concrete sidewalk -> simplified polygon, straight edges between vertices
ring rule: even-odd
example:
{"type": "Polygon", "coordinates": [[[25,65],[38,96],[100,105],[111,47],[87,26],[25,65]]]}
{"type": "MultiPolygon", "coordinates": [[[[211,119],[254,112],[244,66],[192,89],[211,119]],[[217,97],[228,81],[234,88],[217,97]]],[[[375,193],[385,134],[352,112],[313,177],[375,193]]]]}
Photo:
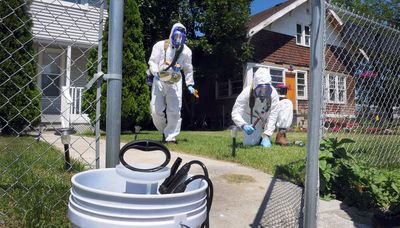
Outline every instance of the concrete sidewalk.
{"type": "MultiPolygon", "coordinates": [[[[193,160],[200,160],[207,166],[211,179],[214,185],[214,198],[210,215],[210,223],[211,227],[235,227],[239,228],[246,227],[298,227],[302,222],[302,216],[303,201],[302,197],[303,189],[286,181],[282,181],[260,171],[242,166],[238,164],[210,159],[186,154],[171,152],[172,156],[170,166],[177,156],[182,157],[183,163],[193,160]]],[[[353,208],[346,207],[339,201],[333,200],[328,202],[319,200],[318,227],[328,228],[335,227],[347,228],[348,227],[370,227],[370,215],[359,212],[353,208]]],[[[94,167],[95,163],[95,142],[94,138],[72,136],[70,153],[71,157],[81,161],[94,167]]],[[[127,161],[131,162],[152,163],[161,161],[159,153],[143,153],[145,152],[131,153],[127,152],[125,156],[127,161]]],[[[47,142],[63,150],[60,138],[51,132],[47,132],[42,135],[42,140],[47,142]]],[[[101,168],[105,168],[105,141],[100,139],[100,164],[101,168]]],[[[202,173],[198,167],[194,167],[192,173],[202,173]]]]}

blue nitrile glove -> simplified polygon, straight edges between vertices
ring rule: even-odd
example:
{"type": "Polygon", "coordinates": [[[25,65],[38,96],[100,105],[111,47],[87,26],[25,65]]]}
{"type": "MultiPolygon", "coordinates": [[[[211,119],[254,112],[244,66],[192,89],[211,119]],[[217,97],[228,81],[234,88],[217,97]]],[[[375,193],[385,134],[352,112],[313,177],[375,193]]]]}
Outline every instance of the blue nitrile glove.
{"type": "Polygon", "coordinates": [[[193,86],[191,84],[190,86],[189,84],[188,89],[191,94],[194,94],[195,92],[195,90],[193,86]]]}
{"type": "Polygon", "coordinates": [[[154,76],[155,81],[156,80],[160,80],[159,72],[158,74],[157,72],[154,76]]]}
{"type": "Polygon", "coordinates": [[[248,124],[247,124],[243,126],[243,130],[245,131],[247,135],[251,135],[255,130],[255,129],[252,125],[248,124]]]}
{"type": "Polygon", "coordinates": [[[270,148],[272,145],[270,141],[269,137],[265,137],[267,138],[263,138],[260,145],[265,148],[270,148]]]}

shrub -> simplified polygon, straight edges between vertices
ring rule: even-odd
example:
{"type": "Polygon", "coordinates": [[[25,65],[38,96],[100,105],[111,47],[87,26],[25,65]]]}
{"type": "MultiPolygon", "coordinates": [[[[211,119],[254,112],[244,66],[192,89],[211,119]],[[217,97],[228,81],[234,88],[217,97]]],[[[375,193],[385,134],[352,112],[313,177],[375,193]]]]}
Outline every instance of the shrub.
{"type": "MultiPolygon", "coordinates": [[[[342,200],[348,204],[364,210],[370,208],[374,208],[384,212],[389,212],[392,214],[400,214],[400,175],[397,170],[387,170],[370,167],[368,164],[357,161],[347,152],[343,145],[348,143],[352,143],[355,141],[348,139],[329,138],[324,140],[320,147],[319,167],[320,177],[320,194],[321,198],[326,199],[336,198],[342,200]]],[[[305,161],[301,160],[293,163],[282,166],[277,168],[277,177],[283,178],[304,187],[305,161]]]]}
{"type": "Polygon", "coordinates": [[[26,127],[31,126],[33,127],[39,125],[41,112],[40,101],[40,94],[35,84],[35,79],[37,70],[34,58],[34,53],[32,33],[32,21],[29,17],[28,10],[30,1],[18,0],[10,0],[8,1],[0,1],[0,18],[2,18],[0,25],[0,36],[2,40],[0,48],[0,127],[2,134],[20,134],[26,127]]]}
{"type": "MultiPolygon", "coordinates": [[[[121,115],[121,130],[133,130],[135,125],[140,125],[148,120],[150,111],[149,106],[149,89],[146,83],[146,65],[144,53],[142,29],[143,25],[136,1],[130,0],[125,2],[124,17],[123,46],[122,69],[122,92],[121,115]]],[[[92,88],[84,93],[83,106],[85,112],[89,114],[90,119],[94,122],[96,115],[95,109],[96,89],[95,84],[92,88]]],[[[105,129],[106,117],[106,107],[107,87],[106,83],[102,83],[101,115],[100,121],[102,129],[105,129]]],[[[97,51],[92,49],[87,66],[91,78],[97,68],[97,51]]],[[[107,62],[108,44],[108,30],[105,29],[103,36],[103,72],[108,72],[105,66],[107,62]]],[[[108,28],[108,19],[105,26],[108,28]]]]}

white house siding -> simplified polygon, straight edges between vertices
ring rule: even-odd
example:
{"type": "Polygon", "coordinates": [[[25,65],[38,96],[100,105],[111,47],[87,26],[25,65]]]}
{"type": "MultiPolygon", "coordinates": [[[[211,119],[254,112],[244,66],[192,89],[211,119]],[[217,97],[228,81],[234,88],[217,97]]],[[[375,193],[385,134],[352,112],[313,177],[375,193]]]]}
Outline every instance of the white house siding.
{"type": "MultiPolygon", "coordinates": [[[[310,1],[307,1],[298,7],[277,20],[270,25],[265,28],[267,30],[295,37],[296,35],[296,25],[298,24],[307,25],[311,25],[311,12],[310,1]]],[[[337,32],[332,30],[332,27],[328,26],[326,31],[327,39],[327,44],[332,44],[336,46],[341,46],[339,41],[337,40],[340,36],[337,32]]]]}
{"type": "Polygon", "coordinates": [[[311,24],[311,14],[306,10],[309,9],[310,11],[310,1],[307,1],[292,11],[283,16],[266,28],[268,30],[279,33],[292,36],[296,36],[296,24],[309,25],[311,24]]]}
{"type": "MultiPolygon", "coordinates": [[[[60,0],[33,0],[30,10],[31,17],[33,21],[33,26],[32,30],[35,40],[45,43],[54,43],[68,45],[76,45],[84,47],[89,47],[98,44],[98,32],[99,24],[100,8],[87,5],[74,4],[69,2],[65,2],[60,0]]],[[[107,17],[107,13],[105,9],[104,16],[107,17]]]]}

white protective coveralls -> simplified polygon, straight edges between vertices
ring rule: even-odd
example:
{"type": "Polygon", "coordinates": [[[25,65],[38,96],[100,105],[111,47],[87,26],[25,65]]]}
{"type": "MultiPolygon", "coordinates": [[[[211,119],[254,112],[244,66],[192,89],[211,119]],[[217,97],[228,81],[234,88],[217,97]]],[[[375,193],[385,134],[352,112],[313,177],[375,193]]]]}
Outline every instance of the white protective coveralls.
{"type": "Polygon", "coordinates": [[[278,113],[277,107],[279,100],[279,96],[275,88],[272,87],[271,100],[270,108],[266,100],[262,101],[256,97],[255,102],[253,109],[253,117],[252,119],[253,123],[250,123],[250,108],[249,104],[250,98],[250,93],[252,89],[256,88],[257,85],[262,84],[271,84],[271,77],[268,69],[261,67],[255,72],[252,84],[243,89],[237,98],[232,111],[232,119],[236,125],[236,126],[241,127],[246,124],[253,124],[257,117],[256,111],[261,114],[261,119],[255,127],[255,131],[250,135],[244,134],[243,145],[255,145],[259,143],[261,135],[261,130],[264,126],[262,137],[270,137],[273,133],[275,129],[275,124],[277,119],[278,113]]]}
{"type": "MultiPolygon", "coordinates": [[[[150,101],[152,119],[155,126],[160,132],[164,134],[166,141],[176,141],[175,137],[180,133],[181,125],[181,117],[180,112],[182,104],[182,79],[175,83],[171,84],[158,80],[154,79],[152,86],[151,103],[150,101]],[[166,116],[165,118],[164,110],[166,110],[166,116]]],[[[180,22],[173,25],[169,38],[170,42],[165,54],[164,47],[164,41],[157,42],[153,47],[151,55],[148,63],[150,72],[154,75],[156,75],[161,71],[160,66],[166,61],[172,62],[177,49],[172,46],[172,33],[175,28],[180,27],[186,29],[180,22]]],[[[184,48],[177,61],[177,62],[181,67],[185,74],[185,82],[187,86],[194,85],[192,61],[192,50],[184,44],[184,48]]]]}
{"type": "Polygon", "coordinates": [[[276,123],[276,127],[279,129],[282,128],[286,129],[290,127],[292,123],[293,115],[293,104],[291,101],[291,100],[285,98],[285,99],[280,100],[277,105],[277,110],[278,114],[276,123]]]}

